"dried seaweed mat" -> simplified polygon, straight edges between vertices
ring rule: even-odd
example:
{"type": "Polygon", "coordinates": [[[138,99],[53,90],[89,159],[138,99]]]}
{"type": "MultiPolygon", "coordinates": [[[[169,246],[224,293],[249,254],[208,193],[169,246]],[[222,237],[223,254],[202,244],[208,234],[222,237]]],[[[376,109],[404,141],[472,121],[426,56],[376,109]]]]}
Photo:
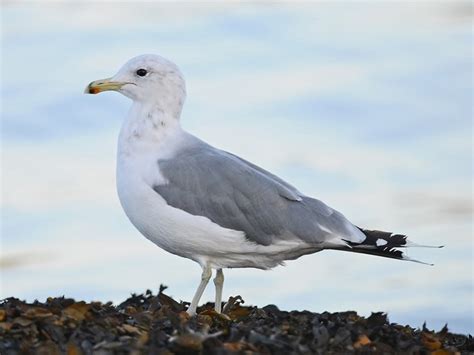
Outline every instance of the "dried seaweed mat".
{"type": "Polygon", "coordinates": [[[49,298],[44,302],[27,303],[14,298],[8,298],[0,302],[0,354],[66,354],[70,355],[89,354],[105,355],[112,354],[343,354],[351,353],[366,354],[394,353],[443,355],[448,354],[474,354],[474,342],[470,335],[451,334],[445,326],[440,332],[429,331],[424,325],[420,330],[388,322],[387,314],[374,313],[366,319],[353,311],[330,313],[315,313],[307,311],[282,311],[272,304],[262,308],[244,306],[241,296],[229,298],[221,315],[213,311],[213,304],[209,303],[199,308],[197,317],[189,317],[185,311],[187,303],[177,302],[165,294],[163,285],[156,296],[150,291],[140,295],[133,295],[117,307],[110,303],[76,301],[65,297],[49,298]]]}

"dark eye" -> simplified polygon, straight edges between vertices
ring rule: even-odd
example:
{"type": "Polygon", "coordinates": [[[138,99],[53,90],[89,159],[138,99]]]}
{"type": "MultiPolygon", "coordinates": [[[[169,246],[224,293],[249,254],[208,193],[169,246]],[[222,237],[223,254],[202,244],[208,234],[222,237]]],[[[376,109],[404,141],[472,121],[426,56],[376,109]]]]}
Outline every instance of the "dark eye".
{"type": "Polygon", "coordinates": [[[147,70],[145,69],[138,69],[136,72],[137,75],[143,77],[146,75],[147,75],[147,70]]]}

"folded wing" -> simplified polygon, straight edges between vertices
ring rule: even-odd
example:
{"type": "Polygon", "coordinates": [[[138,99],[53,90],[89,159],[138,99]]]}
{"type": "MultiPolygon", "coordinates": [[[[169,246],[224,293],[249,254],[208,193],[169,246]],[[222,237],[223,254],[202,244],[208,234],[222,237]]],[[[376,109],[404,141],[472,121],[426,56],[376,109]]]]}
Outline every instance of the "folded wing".
{"type": "Polygon", "coordinates": [[[200,144],[183,150],[171,159],[158,161],[160,171],[167,180],[166,184],[153,186],[154,190],[164,198],[168,204],[194,215],[203,216],[226,228],[243,231],[249,240],[262,245],[269,245],[280,239],[291,239],[298,238],[310,244],[323,244],[329,241],[339,241],[342,245],[345,241],[360,242],[366,237],[341,214],[318,200],[304,196],[294,187],[267,171],[232,154],[219,150],[201,142],[200,144]]]}

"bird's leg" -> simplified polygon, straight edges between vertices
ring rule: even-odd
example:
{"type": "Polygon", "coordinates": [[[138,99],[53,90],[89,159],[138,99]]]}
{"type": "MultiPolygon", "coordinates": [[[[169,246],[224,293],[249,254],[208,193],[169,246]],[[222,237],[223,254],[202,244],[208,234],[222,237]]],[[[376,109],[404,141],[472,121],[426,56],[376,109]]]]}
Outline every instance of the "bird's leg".
{"type": "Polygon", "coordinates": [[[224,279],[224,275],[222,269],[217,269],[215,279],[214,277],[215,291],[215,310],[217,313],[221,313],[222,299],[222,294],[224,279]]]}
{"type": "Polygon", "coordinates": [[[197,305],[212,275],[212,270],[210,266],[206,265],[204,266],[203,267],[203,271],[201,277],[201,281],[196,292],[190,305],[187,311],[188,314],[192,316],[192,315],[196,314],[197,305]]]}

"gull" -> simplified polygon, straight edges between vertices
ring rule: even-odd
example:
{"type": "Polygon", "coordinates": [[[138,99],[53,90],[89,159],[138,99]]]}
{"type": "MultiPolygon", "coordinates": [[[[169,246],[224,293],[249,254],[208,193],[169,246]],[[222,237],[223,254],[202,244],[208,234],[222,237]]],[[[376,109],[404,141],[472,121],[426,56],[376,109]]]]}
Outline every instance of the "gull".
{"type": "Polygon", "coordinates": [[[328,249],[361,253],[402,260],[415,261],[396,248],[420,245],[409,242],[406,235],[360,228],[354,225],[339,212],[317,199],[307,196],[279,177],[256,165],[233,154],[214,147],[185,131],[180,124],[180,118],[186,95],[185,81],[181,72],[174,63],[158,55],[146,54],[130,59],[113,77],[91,82],[84,92],[94,94],[110,90],[117,91],[134,101],[123,123],[118,140],[116,179],[119,200],[129,220],[146,238],[170,253],[193,260],[202,267],[201,280],[187,312],[193,316],[203,293],[215,269],[215,312],[222,312],[223,268],[248,268],[269,269],[305,255],[328,249]]]}

